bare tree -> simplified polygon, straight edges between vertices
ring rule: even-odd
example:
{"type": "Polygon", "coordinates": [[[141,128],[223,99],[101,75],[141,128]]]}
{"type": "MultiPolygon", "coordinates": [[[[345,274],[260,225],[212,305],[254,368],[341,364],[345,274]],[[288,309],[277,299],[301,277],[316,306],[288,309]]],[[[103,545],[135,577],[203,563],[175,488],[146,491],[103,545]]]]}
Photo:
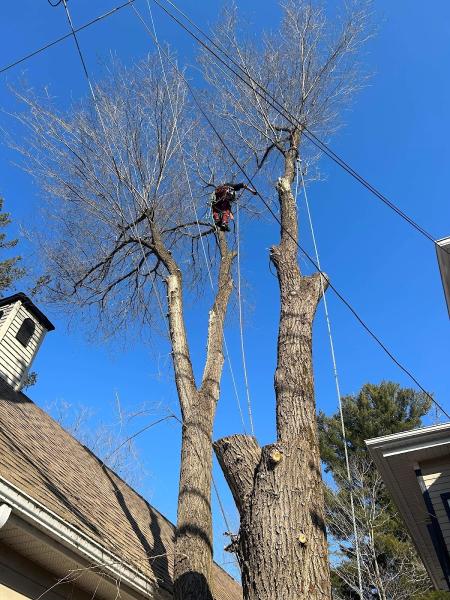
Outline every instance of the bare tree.
{"type": "Polygon", "coordinates": [[[233,286],[232,268],[235,251],[229,248],[224,232],[217,232],[205,216],[205,184],[225,176],[228,162],[210,147],[206,167],[196,162],[203,151],[200,144],[203,137],[201,124],[188,100],[185,82],[169,61],[158,62],[157,54],[130,69],[114,65],[107,79],[95,88],[96,102],[85,102],[61,114],[56,110],[51,99],[20,94],[29,109],[17,116],[29,131],[29,139],[20,149],[27,159],[27,168],[45,193],[47,210],[46,232],[41,242],[48,260],[48,299],[65,307],[81,308],[92,315],[94,330],[98,323],[107,336],[131,328],[132,335],[139,331],[164,330],[167,313],[174,372],[182,418],[182,446],[175,553],[175,598],[182,599],[212,600],[212,530],[210,502],[212,461],[212,429],[224,360],[222,347],[224,320],[233,286]],[[185,325],[184,294],[201,282],[207,270],[199,262],[198,247],[203,242],[209,266],[217,278],[217,289],[209,315],[207,346],[203,374],[198,385],[195,379],[185,325]]]}
{"type": "MultiPolygon", "coordinates": [[[[19,117],[32,133],[23,152],[29,161],[29,170],[47,194],[50,233],[45,236],[49,267],[49,299],[91,312],[109,335],[137,323],[159,329],[164,321],[159,314],[167,311],[174,370],[183,423],[175,566],[175,598],[211,599],[212,532],[210,502],[212,454],[211,448],[212,428],[223,365],[223,325],[232,289],[233,252],[223,233],[216,233],[208,220],[194,218],[200,212],[204,185],[229,180],[229,161],[218,144],[202,133],[202,124],[188,101],[185,84],[172,68],[162,69],[154,56],[133,70],[111,69],[110,79],[96,89],[97,103],[85,103],[64,114],[56,112],[50,99],[23,98],[31,110],[19,117]],[[217,278],[217,291],[209,316],[207,350],[201,383],[195,381],[184,318],[183,294],[200,282],[206,271],[199,266],[197,251],[202,240],[217,278]],[[192,204],[186,173],[194,174],[192,204]]],[[[325,136],[336,130],[339,112],[359,85],[356,53],[366,37],[367,5],[351,9],[337,27],[331,27],[323,9],[306,0],[283,2],[283,19],[278,31],[259,40],[241,35],[233,9],[222,18],[215,34],[248,76],[252,76],[286,107],[293,117],[281,116],[268,98],[261,98],[250,78],[248,86],[220,71],[205,53],[200,59],[207,79],[215,91],[210,104],[235,155],[271,178],[274,171],[280,175],[276,183],[282,240],[270,250],[280,285],[281,308],[275,385],[278,441],[261,449],[253,436],[231,436],[216,443],[216,452],[234,496],[241,518],[239,536],[232,542],[240,563],[245,599],[329,599],[331,593],[324,518],[323,492],[317,438],[312,361],[312,321],[325,284],[319,274],[304,276],[299,270],[297,213],[292,188],[300,155],[305,163],[315,158],[304,151],[303,126],[325,136]]]]}
{"type": "Polygon", "coordinates": [[[336,129],[340,112],[360,84],[357,52],[367,37],[368,3],[358,3],[341,17],[335,15],[328,19],[323,8],[308,0],[285,0],[282,4],[283,18],[278,30],[259,39],[240,30],[235,8],[226,11],[215,30],[216,40],[241,67],[248,84],[228,74],[205,51],[201,57],[206,77],[216,91],[214,107],[228,141],[246,149],[257,169],[264,169],[270,178],[275,170],[280,175],[276,181],[281,229],[281,242],[271,248],[270,258],[276,269],[280,290],[281,307],[275,380],[277,441],[261,448],[254,437],[239,435],[227,437],[215,443],[215,451],[231,489],[240,514],[240,529],[233,546],[241,566],[245,600],[325,600],[331,597],[322,481],[315,408],[312,356],[312,324],[317,306],[326,285],[319,274],[303,276],[298,265],[298,235],[297,209],[293,190],[298,158],[307,155],[303,145],[303,126],[324,137],[336,129]],[[255,80],[287,109],[292,118],[282,116],[266,93],[261,97],[255,80]]]}
{"type": "Polygon", "coordinates": [[[116,473],[131,486],[135,487],[142,483],[146,472],[143,461],[135,442],[140,435],[162,422],[174,418],[170,412],[161,417],[160,405],[145,403],[125,410],[117,394],[111,407],[110,416],[105,419],[103,415],[99,416],[91,407],[81,404],[76,404],[60,399],[56,399],[45,406],[45,410],[50,413],[59,424],[82,444],[91,450],[105,465],[116,473]]]}
{"type": "MultiPolygon", "coordinates": [[[[385,534],[387,523],[393,519],[382,481],[373,464],[369,459],[359,456],[353,456],[351,460],[352,489],[357,519],[356,521],[364,595],[364,600],[371,600],[376,593],[379,600],[407,600],[431,589],[429,578],[412,545],[398,542],[393,553],[392,540],[385,534]],[[384,540],[390,551],[384,556],[379,552],[384,540]],[[395,560],[391,560],[388,556],[395,555],[395,560]]],[[[350,593],[359,598],[358,575],[354,558],[355,548],[351,510],[348,495],[348,482],[344,474],[338,477],[338,490],[335,494],[331,489],[327,489],[327,521],[331,534],[331,546],[334,557],[338,562],[333,572],[345,585],[336,585],[333,597],[337,600],[348,598],[350,593]],[[339,543],[336,539],[342,539],[347,538],[347,543],[339,543]]]]}
{"type": "Polygon", "coordinates": [[[4,200],[1,196],[0,198],[0,250],[1,254],[0,267],[0,294],[2,294],[6,291],[14,286],[15,282],[23,277],[26,273],[25,268],[21,267],[20,264],[22,260],[22,256],[5,257],[5,250],[8,251],[11,249],[16,247],[19,241],[18,239],[7,240],[7,233],[1,231],[11,224],[10,214],[6,212],[2,212],[4,200]]]}

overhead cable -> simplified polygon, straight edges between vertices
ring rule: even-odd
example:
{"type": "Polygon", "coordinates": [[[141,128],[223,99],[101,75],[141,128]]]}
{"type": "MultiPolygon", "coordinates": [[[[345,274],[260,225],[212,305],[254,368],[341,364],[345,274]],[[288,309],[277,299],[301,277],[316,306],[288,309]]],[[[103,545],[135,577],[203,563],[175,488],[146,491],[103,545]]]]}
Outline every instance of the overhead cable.
{"type": "MultiPolygon", "coordinates": [[[[34,51],[1,68],[0,69],[0,74],[7,71],[12,68],[41,53],[55,45],[73,36],[73,33],[71,32],[48,43],[34,51]]],[[[137,0],[130,0],[120,5],[119,5],[103,14],[98,16],[75,29],[74,32],[77,33],[106,18],[119,11],[123,8],[134,3],[137,0]]]]}
{"type": "Polygon", "coordinates": [[[204,48],[218,60],[230,71],[248,86],[275,110],[293,125],[300,128],[304,137],[325,154],[392,210],[431,242],[436,245],[435,237],[410,217],[363,177],[325,143],[317,137],[314,133],[271,94],[269,90],[257,81],[215,41],[206,33],[201,28],[170,0],[165,0],[184,18],[238,69],[245,75],[243,77],[235,70],[202,40],[194,33],[189,28],[158,0],[153,0],[162,10],[204,48]],[[256,88],[249,86],[249,79],[256,88]]]}
{"type": "Polygon", "coordinates": [[[304,248],[300,244],[290,231],[285,228],[277,214],[273,210],[270,205],[257,189],[253,180],[241,165],[206,112],[188,80],[176,64],[150,32],[149,33],[155,43],[179,75],[184,81],[196,105],[210,127],[238,169],[253,188],[263,204],[280,226],[281,230],[285,232],[291,239],[310,263],[325,280],[330,288],[353,315],[359,323],[364,329],[404,374],[408,376],[434,405],[438,407],[445,416],[450,420],[450,416],[443,408],[424,387],[408,368],[401,363],[383,342],[364,321],[350,303],[339,291],[332,283],[329,278],[319,267],[316,262],[304,248]]]}
{"type": "MultiPolygon", "coordinates": [[[[314,145],[331,159],[392,210],[407,222],[421,234],[436,245],[435,237],[410,217],[362,176],[320,139],[303,123],[286,109],[270,92],[254,79],[231,57],[194,22],[170,0],[165,0],[172,6],[211,43],[255,85],[263,91],[262,93],[251,86],[253,91],[257,94],[292,124],[301,128],[304,136],[314,145]],[[271,99],[275,104],[268,102],[267,98],[271,99]]],[[[247,85],[247,81],[237,73],[183,23],[157,0],[152,0],[191,36],[247,85]]],[[[1,74],[70,37],[71,33],[63,36],[45,45],[0,69],[1,74]]],[[[137,0],[130,0],[118,6],[75,29],[76,33],[107,17],[128,5],[132,4],[137,0]]],[[[449,249],[441,248],[445,252],[450,253],[449,249]]],[[[53,6],[59,6],[59,2],[53,6]]]]}

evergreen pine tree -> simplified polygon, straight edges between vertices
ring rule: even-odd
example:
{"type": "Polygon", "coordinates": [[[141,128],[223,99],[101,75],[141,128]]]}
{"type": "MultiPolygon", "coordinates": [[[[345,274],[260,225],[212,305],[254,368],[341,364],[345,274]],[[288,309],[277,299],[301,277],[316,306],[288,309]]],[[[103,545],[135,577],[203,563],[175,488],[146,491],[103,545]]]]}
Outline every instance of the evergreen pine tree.
{"type": "MultiPolygon", "coordinates": [[[[344,397],[342,401],[351,470],[362,565],[363,586],[369,597],[372,589],[373,597],[382,600],[404,600],[433,597],[420,595],[431,589],[431,583],[397,511],[387,494],[380,477],[368,454],[365,440],[376,437],[414,429],[421,425],[423,416],[429,411],[431,400],[424,394],[388,381],[378,384],[365,384],[358,394],[344,397]]],[[[359,598],[357,591],[357,574],[349,491],[339,412],[330,416],[320,413],[318,421],[322,458],[326,472],[330,473],[333,479],[326,491],[328,526],[331,538],[331,551],[336,556],[332,574],[335,599],[346,599],[359,598]]]]}
{"type": "MultiPolygon", "coordinates": [[[[12,287],[16,281],[23,277],[25,273],[25,269],[20,266],[22,258],[21,256],[15,256],[4,258],[1,256],[2,260],[0,260],[0,296],[4,295],[4,293],[12,287]]],[[[10,213],[2,212],[4,199],[0,197],[0,251],[2,256],[5,250],[8,250],[16,247],[18,243],[18,239],[7,240],[7,233],[3,231],[11,222],[10,213]]]]}

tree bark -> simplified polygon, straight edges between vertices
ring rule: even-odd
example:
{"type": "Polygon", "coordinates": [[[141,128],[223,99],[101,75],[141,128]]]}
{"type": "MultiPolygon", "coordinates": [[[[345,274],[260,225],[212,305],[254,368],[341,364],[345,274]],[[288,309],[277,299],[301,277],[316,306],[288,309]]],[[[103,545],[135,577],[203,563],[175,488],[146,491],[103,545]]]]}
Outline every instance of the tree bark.
{"type": "Polygon", "coordinates": [[[215,445],[216,454],[235,499],[241,518],[239,536],[234,545],[241,566],[244,600],[331,600],[331,593],[324,514],[324,502],[315,407],[312,356],[312,324],[321,293],[320,275],[302,276],[298,264],[298,229],[296,203],[291,191],[300,133],[294,132],[291,141],[291,149],[285,154],[285,170],[277,185],[281,219],[281,243],[271,249],[271,259],[276,268],[280,287],[280,316],[275,379],[277,442],[259,449],[255,439],[247,436],[232,436],[218,441],[215,445]]]}
{"type": "Polygon", "coordinates": [[[175,548],[174,579],[174,598],[178,600],[213,600],[213,587],[211,577],[213,548],[212,543],[211,491],[212,453],[212,429],[214,410],[211,406],[207,407],[207,399],[198,394],[193,400],[194,408],[186,412],[183,426],[177,524],[175,548]]]}
{"type": "Polygon", "coordinates": [[[169,322],[175,378],[182,415],[182,443],[174,565],[174,600],[212,600],[214,596],[212,577],[212,554],[213,550],[211,504],[212,452],[212,432],[215,412],[220,390],[220,381],[224,363],[223,348],[223,329],[228,303],[233,286],[231,270],[235,252],[229,251],[224,233],[220,232],[218,238],[221,260],[217,293],[209,317],[207,352],[204,371],[200,388],[195,382],[184,323],[183,304],[183,291],[181,273],[171,255],[163,248],[158,246],[158,237],[153,234],[158,254],[168,270],[167,286],[169,322]]]}

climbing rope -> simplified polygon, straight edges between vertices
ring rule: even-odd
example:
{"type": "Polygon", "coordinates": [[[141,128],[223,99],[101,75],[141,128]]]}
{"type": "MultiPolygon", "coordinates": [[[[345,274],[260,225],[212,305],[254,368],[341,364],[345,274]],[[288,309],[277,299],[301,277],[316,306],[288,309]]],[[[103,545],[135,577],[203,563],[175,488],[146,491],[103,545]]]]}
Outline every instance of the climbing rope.
{"type": "MultiPolygon", "coordinates": [[[[212,292],[215,293],[215,288],[205,245],[200,227],[197,209],[195,203],[193,192],[185,158],[185,151],[181,139],[172,98],[171,95],[161,51],[152,10],[149,0],[147,0],[147,6],[153,31],[153,35],[149,32],[154,39],[160,62],[169,102],[174,120],[174,126],[179,145],[181,149],[182,160],[189,191],[190,198],[198,230],[205,263],[208,273],[208,278],[212,292]]],[[[238,298],[241,348],[244,376],[251,433],[254,435],[254,430],[247,373],[244,342],[242,311],[242,305],[240,287],[241,278],[240,271],[239,228],[237,223],[237,251],[238,273],[238,298]]],[[[224,347],[236,399],[244,433],[246,433],[246,427],[239,393],[237,387],[236,380],[226,339],[225,332],[223,335],[224,347]]],[[[144,25],[148,32],[148,27],[136,7],[132,6],[133,10],[144,25]]]]}
{"type": "MultiPolygon", "coordinates": [[[[344,448],[347,480],[349,485],[351,512],[353,531],[355,542],[355,552],[357,564],[359,595],[361,600],[363,599],[363,592],[361,562],[355,510],[354,504],[353,487],[348,452],[346,431],[343,412],[339,379],[332,332],[331,323],[322,275],[320,277],[321,290],[328,333],[335,385],[339,409],[342,439],[344,448]]],[[[296,163],[296,177],[295,200],[297,205],[299,182],[299,172],[300,174],[304,198],[307,212],[316,261],[320,273],[321,271],[320,260],[313,222],[302,168],[301,161],[299,158],[296,163]]]]}

